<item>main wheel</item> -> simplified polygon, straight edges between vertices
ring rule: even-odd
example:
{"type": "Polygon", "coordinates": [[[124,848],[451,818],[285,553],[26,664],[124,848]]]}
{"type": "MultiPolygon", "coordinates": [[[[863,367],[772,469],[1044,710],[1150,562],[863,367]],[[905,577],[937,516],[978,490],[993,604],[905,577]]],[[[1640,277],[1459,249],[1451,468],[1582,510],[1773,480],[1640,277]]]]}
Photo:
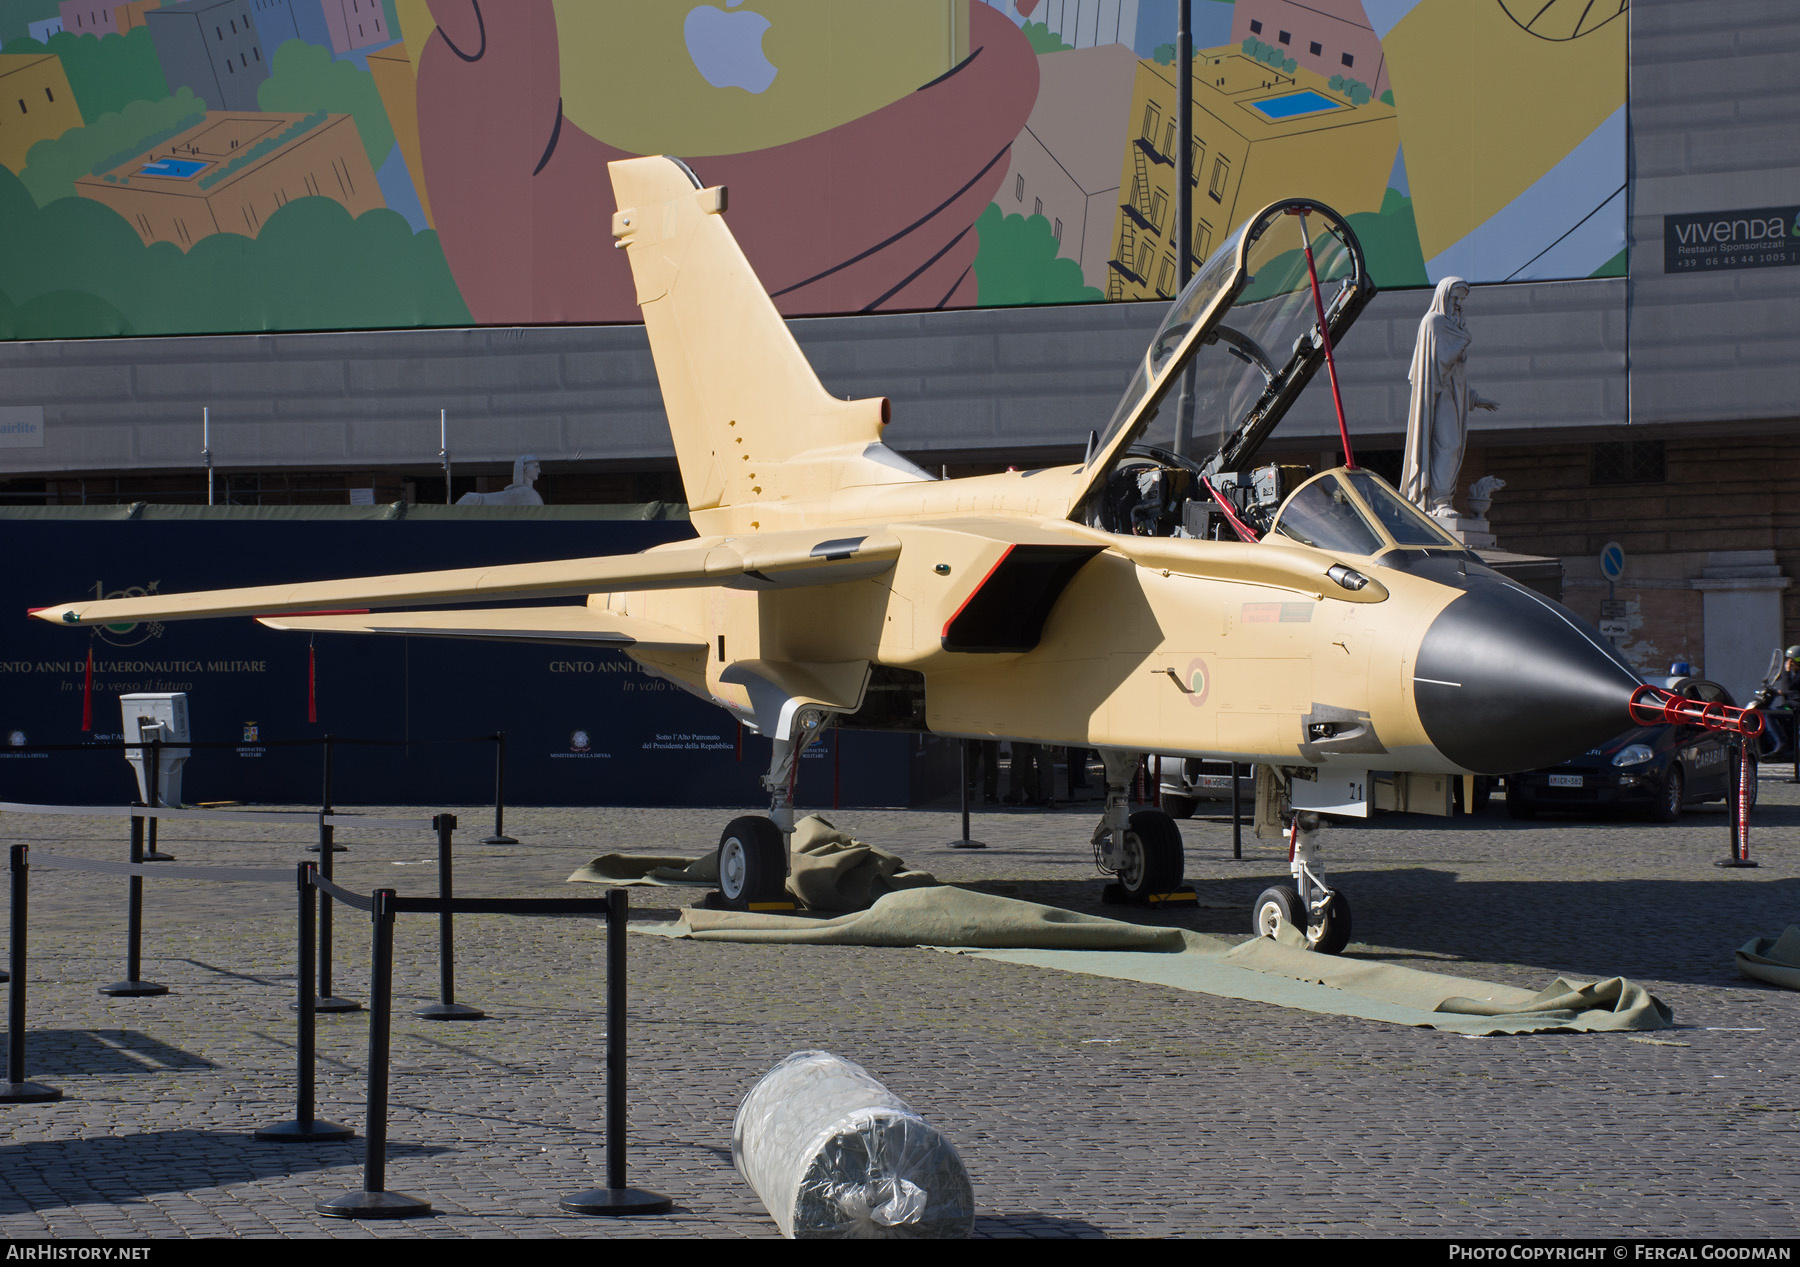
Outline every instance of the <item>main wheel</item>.
{"type": "Polygon", "coordinates": [[[1160,809],[1174,819],[1189,819],[1195,814],[1197,802],[1195,797],[1163,792],[1160,796],[1160,809]]]}
{"type": "Polygon", "coordinates": [[[1121,863],[1117,875],[1118,882],[1128,900],[1138,900],[1154,894],[1169,893],[1181,883],[1185,867],[1180,830],[1169,815],[1160,810],[1143,810],[1131,815],[1123,846],[1121,863]]]}
{"type": "Polygon", "coordinates": [[[718,849],[720,891],[727,908],[747,911],[754,904],[780,900],[785,893],[786,871],[782,834],[772,819],[760,816],[743,816],[733,820],[724,828],[718,849]]]}
{"type": "Polygon", "coordinates": [[[1685,791],[1685,781],[1681,766],[1672,763],[1659,789],[1657,797],[1651,808],[1651,815],[1657,822],[1675,822],[1682,813],[1685,791]]]}

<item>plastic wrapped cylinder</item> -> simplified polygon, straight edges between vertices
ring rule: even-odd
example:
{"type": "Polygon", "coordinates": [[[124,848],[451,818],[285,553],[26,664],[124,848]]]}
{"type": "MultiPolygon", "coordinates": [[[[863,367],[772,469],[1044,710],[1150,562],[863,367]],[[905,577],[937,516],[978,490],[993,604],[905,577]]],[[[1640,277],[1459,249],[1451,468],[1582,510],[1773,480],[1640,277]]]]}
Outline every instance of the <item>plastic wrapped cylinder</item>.
{"type": "Polygon", "coordinates": [[[823,1051],[803,1051],[782,1059],[749,1091],[739,1108],[733,1130],[733,1162],[789,1239],[966,1238],[973,1225],[973,1193],[967,1173],[953,1145],[897,1096],[858,1065],[823,1051]]]}

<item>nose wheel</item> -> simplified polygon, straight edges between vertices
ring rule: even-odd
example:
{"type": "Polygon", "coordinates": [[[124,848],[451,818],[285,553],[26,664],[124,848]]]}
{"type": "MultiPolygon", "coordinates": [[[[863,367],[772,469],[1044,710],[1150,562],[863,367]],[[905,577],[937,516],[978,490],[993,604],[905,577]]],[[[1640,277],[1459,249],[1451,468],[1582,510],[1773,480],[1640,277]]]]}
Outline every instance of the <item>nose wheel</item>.
{"type": "Polygon", "coordinates": [[[1338,954],[1348,945],[1352,934],[1350,905],[1346,895],[1325,885],[1322,879],[1323,868],[1318,859],[1319,836],[1324,823],[1316,813],[1296,812],[1289,828],[1291,870],[1296,883],[1276,885],[1262,891],[1253,907],[1253,928],[1257,936],[1273,937],[1282,919],[1305,932],[1309,948],[1319,953],[1338,954]]]}
{"type": "Polygon", "coordinates": [[[1352,933],[1350,906],[1347,897],[1342,892],[1330,891],[1317,913],[1310,911],[1295,887],[1285,884],[1270,887],[1257,897],[1253,910],[1254,929],[1258,936],[1274,937],[1279,920],[1284,920],[1305,932],[1309,949],[1326,954],[1339,954],[1349,943],[1352,933]]]}

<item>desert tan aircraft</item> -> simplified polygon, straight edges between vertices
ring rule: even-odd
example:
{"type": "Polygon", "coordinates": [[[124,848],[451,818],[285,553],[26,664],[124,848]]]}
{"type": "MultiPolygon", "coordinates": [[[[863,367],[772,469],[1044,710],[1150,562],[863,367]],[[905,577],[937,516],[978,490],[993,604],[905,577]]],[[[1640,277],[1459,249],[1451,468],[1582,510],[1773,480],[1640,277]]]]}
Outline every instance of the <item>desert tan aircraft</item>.
{"type": "MultiPolygon", "coordinates": [[[[615,648],[772,739],[770,814],[732,820],[719,844],[723,896],[741,908],[778,903],[783,895],[796,756],[830,723],[1099,748],[1106,765],[1106,800],[1092,843],[1098,864],[1134,899],[1171,892],[1184,876],[1181,834],[1165,813],[1129,809],[1128,780],[1146,750],[1274,766],[1296,811],[1367,813],[1369,771],[1493,775],[1558,761],[1624,729],[1639,674],[1575,616],[1494,572],[1367,470],[1250,466],[1254,453],[1373,293],[1353,231],[1329,209],[1304,199],[1273,204],[1238,228],[1175,299],[1114,413],[1076,466],[938,480],[886,446],[887,399],[839,400],[824,390],[727,227],[725,189],[705,187],[681,161],[653,157],[612,163],[617,245],[628,253],[698,538],[632,555],[67,604],[34,613],[68,625],[257,613],[274,628],[529,641],[615,648]],[[1190,370],[1199,428],[1217,433],[1218,449],[1202,463],[1141,443],[1190,370]],[[569,597],[585,604],[442,609],[442,603],[569,597]],[[437,605],[382,614],[276,614],[437,605]]],[[[1256,904],[1259,931],[1283,915],[1329,951],[1349,939],[1349,901],[1325,883],[1306,812],[1290,850],[1294,885],[1271,888],[1256,904]]]]}

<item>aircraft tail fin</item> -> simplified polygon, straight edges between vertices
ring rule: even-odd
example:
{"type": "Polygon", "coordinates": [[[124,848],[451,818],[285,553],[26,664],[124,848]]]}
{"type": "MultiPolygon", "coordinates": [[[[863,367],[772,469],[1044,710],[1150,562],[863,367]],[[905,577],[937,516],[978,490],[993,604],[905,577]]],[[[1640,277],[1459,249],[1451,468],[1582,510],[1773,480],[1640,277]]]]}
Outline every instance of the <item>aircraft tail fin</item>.
{"type": "Polygon", "coordinates": [[[769,467],[805,453],[877,443],[890,415],[886,398],[842,401],[826,392],[724,221],[726,190],[721,186],[704,188],[691,170],[677,159],[657,156],[617,161],[608,165],[618,207],[611,226],[618,245],[628,254],[691,510],[765,501],[769,467]]]}

